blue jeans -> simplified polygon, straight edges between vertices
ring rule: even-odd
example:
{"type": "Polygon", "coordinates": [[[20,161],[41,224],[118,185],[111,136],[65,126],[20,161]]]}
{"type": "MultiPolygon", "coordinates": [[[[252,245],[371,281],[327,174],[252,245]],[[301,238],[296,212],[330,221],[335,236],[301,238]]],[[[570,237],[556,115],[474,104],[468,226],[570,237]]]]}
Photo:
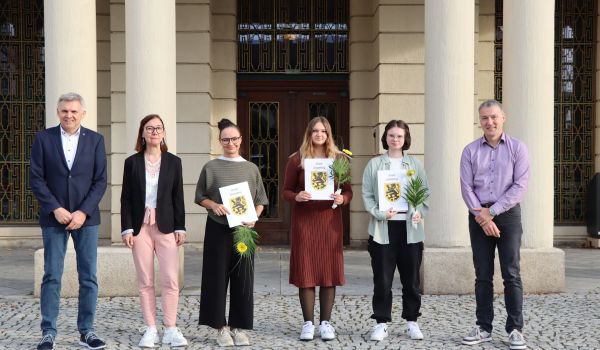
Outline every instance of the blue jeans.
{"type": "Polygon", "coordinates": [[[500,267],[504,285],[504,296],[507,314],[505,329],[508,334],[515,329],[521,331],[523,327],[523,314],[522,310],[523,300],[523,288],[520,273],[520,248],[523,231],[521,223],[521,213],[520,206],[518,205],[495,217],[494,221],[501,232],[499,238],[486,236],[481,227],[476,223],[473,214],[469,214],[469,228],[476,276],[475,287],[477,325],[487,332],[492,332],[492,323],[494,315],[493,304],[493,282],[495,249],[498,248],[500,267]]]}
{"type": "Polygon", "coordinates": [[[42,318],[41,327],[43,334],[50,334],[56,337],[56,321],[59,313],[61,282],[64,266],[64,261],[69,234],[72,236],[76,253],[77,267],[79,283],[78,315],[77,324],[80,333],[85,334],[89,331],[93,331],[93,325],[98,293],[98,286],[96,276],[97,260],[98,225],[81,227],[79,230],[65,231],[63,227],[42,227],[42,231],[44,247],[44,274],[41,289],[40,305],[42,318]]]}

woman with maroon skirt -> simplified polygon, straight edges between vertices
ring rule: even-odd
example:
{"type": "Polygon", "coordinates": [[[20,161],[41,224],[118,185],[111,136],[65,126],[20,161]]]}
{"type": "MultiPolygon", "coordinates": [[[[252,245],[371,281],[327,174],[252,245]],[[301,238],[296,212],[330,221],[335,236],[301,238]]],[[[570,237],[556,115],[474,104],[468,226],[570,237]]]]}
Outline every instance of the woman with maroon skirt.
{"type": "Polygon", "coordinates": [[[316,286],[319,286],[320,316],[320,335],[323,340],[335,339],[335,331],[330,321],[335,295],[336,287],[345,284],[343,265],[343,227],[341,206],[349,204],[352,198],[352,190],[349,184],[342,185],[342,194],[331,194],[332,200],[311,200],[311,194],[305,191],[304,170],[304,160],[308,158],[328,158],[345,157],[333,143],[331,126],[325,117],[316,117],[310,121],[306,129],[303,142],[299,150],[290,156],[286,170],[283,191],[283,199],[292,203],[290,272],[289,281],[299,288],[299,297],[304,319],[300,339],[308,341],[314,339],[314,313],[316,286]],[[332,210],[332,203],[338,204],[338,208],[332,210]]]}

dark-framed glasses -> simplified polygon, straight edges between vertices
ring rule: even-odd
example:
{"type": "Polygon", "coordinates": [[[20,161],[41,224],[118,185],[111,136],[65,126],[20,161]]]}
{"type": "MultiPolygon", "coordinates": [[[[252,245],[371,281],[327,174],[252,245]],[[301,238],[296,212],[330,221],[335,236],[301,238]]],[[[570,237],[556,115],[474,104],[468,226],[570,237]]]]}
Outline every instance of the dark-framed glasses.
{"type": "Polygon", "coordinates": [[[221,137],[220,141],[222,144],[237,143],[240,139],[241,141],[241,136],[237,136],[239,137],[222,138],[221,137]]]}
{"type": "Polygon", "coordinates": [[[149,134],[152,134],[156,132],[156,134],[160,134],[163,133],[164,129],[164,127],[160,126],[155,127],[151,126],[146,126],[145,129],[149,134]]]}

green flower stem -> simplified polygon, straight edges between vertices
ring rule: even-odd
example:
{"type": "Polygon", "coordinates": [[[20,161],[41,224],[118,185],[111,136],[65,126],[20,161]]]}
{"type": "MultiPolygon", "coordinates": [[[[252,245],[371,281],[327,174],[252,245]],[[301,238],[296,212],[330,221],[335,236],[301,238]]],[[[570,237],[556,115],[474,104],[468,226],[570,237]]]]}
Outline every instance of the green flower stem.
{"type": "Polygon", "coordinates": [[[257,232],[253,229],[243,225],[235,226],[234,235],[233,233],[234,248],[237,252],[237,244],[241,242],[245,244],[248,248],[244,253],[239,252],[237,253],[243,258],[250,258],[254,253],[256,249],[259,236],[257,232]]]}

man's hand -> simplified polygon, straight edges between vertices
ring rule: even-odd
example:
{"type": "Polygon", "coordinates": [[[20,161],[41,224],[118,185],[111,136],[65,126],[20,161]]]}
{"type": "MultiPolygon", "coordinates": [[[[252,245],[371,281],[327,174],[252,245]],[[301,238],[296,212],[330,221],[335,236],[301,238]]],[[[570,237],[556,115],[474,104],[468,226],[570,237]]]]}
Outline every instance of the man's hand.
{"type": "Polygon", "coordinates": [[[499,238],[500,236],[500,231],[496,225],[493,221],[490,221],[483,225],[482,228],[484,232],[487,236],[499,238]]]}
{"type": "Polygon", "coordinates": [[[76,230],[80,228],[82,226],[86,219],[86,215],[83,211],[77,210],[71,214],[71,220],[69,224],[65,229],[68,230],[76,230]]]}
{"type": "Polygon", "coordinates": [[[53,212],[56,219],[59,223],[65,225],[70,223],[72,219],[72,214],[64,208],[61,207],[56,209],[53,212]]]}
{"type": "Polygon", "coordinates": [[[474,208],[474,210],[476,210],[480,212],[480,214],[475,217],[476,222],[482,227],[493,220],[493,216],[491,216],[489,208],[474,208]]]}

